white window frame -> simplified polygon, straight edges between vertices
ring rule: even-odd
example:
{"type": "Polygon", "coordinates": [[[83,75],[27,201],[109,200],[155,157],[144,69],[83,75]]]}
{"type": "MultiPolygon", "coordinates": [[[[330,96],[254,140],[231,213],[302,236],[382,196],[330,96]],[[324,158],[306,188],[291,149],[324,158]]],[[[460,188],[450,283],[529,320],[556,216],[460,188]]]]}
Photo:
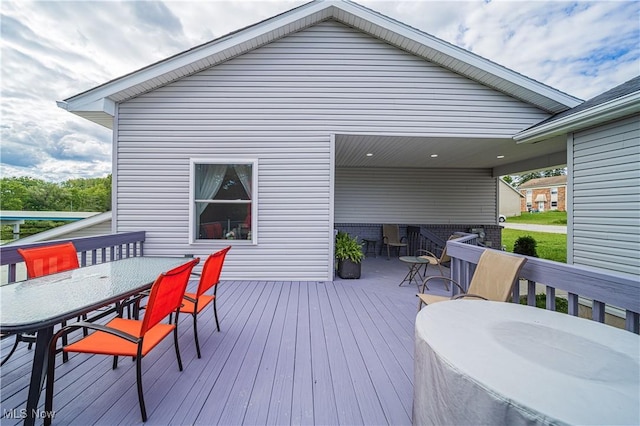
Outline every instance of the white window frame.
{"type": "Polygon", "coordinates": [[[214,158],[190,158],[189,177],[189,244],[199,244],[197,245],[223,242],[228,245],[257,245],[258,241],[258,220],[257,216],[258,208],[258,159],[254,158],[222,157],[216,157],[214,158]],[[197,239],[195,209],[196,202],[195,197],[195,182],[196,166],[199,164],[246,164],[252,166],[251,214],[251,240],[239,240],[197,239]]]}

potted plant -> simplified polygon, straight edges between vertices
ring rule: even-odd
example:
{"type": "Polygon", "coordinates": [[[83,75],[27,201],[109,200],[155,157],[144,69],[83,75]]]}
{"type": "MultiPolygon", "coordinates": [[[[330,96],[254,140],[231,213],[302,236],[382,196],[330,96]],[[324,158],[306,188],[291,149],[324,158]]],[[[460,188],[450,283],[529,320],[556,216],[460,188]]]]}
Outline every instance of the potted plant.
{"type": "Polygon", "coordinates": [[[338,264],[338,275],[344,279],[358,279],[361,275],[361,262],[364,256],[362,249],[362,243],[359,243],[357,237],[352,237],[346,232],[341,231],[336,235],[335,254],[338,264]]]}

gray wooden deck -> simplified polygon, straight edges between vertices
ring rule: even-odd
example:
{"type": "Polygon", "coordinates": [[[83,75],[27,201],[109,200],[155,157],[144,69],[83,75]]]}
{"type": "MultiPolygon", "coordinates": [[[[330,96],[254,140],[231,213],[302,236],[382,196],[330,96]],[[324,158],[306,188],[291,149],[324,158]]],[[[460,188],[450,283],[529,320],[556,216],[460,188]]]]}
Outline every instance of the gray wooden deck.
{"type": "MultiPolygon", "coordinates": [[[[349,424],[410,424],[413,392],[413,355],[414,322],[417,304],[415,285],[397,286],[409,269],[399,261],[379,257],[365,259],[361,280],[335,280],[331,282],[297,282],[223,281],[218,290],[221,333],[216,332],[212,308],[207,308],[199,319],[202,359],[196,358],[191,317],[181,316],[180,342],[184,371],[178,372],[172,340],[167,339],[143,360],[143,378],[149,425],[222,424],[349,424]]],[[[121,359],[118,369],[112,370],[109,356],[72,355],[68,363],[57,362],[54,405],[54,424],[141,424],[135,385],[135,363],[121,359]]],[[[32,356],[23,343],[11,360],[1,368],[1,412],[3,425],[20,424],[20,420],[10,419],[10,414],[24,408],[32,356]]],[[[4,354],[13,339],[5,339],[1,345],[4,354]]]]}

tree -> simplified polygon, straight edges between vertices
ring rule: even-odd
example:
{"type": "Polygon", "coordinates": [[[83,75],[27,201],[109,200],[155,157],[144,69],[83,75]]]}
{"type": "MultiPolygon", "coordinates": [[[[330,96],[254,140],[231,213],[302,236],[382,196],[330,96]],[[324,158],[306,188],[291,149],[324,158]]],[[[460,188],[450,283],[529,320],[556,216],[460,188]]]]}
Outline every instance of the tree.
{"type": "Polygon", "coordinates": [[[541,171],[531,172],[515,176],[515,181],[518,186],[530,180],[545,177],[557,176],[566,175],[566,168],[561,168],[557,169],[550,169],[541,171]]]}
{"type": "Polygon", "coordinates": [[[559,169],[552,169],[546,170],[542,172],[543,176],[543,177],[547,177],[558,176],[566,175],[566,168],[563,168],[559,169]]]}
{"type": "Polygon", "coordinates": [[[0,181],[0,208],[4,210],[22,210],[26,196],[26,189],[22,182],[17,178],[2,178],[0,181]]]}
{"type": "Polygon", "coordinates": [[[508,175],[502,177],[502,180],[512,186],[514,186],[514,180],[512,176],[508,175]]]}
{"type": "Polygon", "coordinates": [[[110,210],[111,204],[111,185],[112,181],[111,174],[104,178],[82,179],[73,179],[62,183],[62,186],[68,190],[70,195],[70,202],[67,209],[74,211],[106,211],[110,210]]]}
{"type": "Polygon", "coordinates": [[[59,183],[54,183],[27,177],[18,177],[2,178],[0,182],[1,208],[7,210],[44,211],[91,211],[102,212],[110,210],[111,204],[111,189],[112,179],[110,174],[104,178],[84,179],[74,179],[59,183]]]}

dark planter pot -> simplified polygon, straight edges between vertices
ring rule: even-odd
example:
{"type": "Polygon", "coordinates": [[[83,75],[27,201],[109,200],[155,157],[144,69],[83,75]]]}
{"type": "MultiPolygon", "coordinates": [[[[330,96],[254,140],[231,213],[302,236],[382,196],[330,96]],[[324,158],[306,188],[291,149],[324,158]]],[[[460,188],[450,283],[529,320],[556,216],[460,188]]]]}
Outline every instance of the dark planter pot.
{"type": "Polygon", "coordinates": [[[338,275],[343,279],[359,279],[361,275],[361,263],[355,263],[347,259],[345,260],[338,260],[338,275]]]}

